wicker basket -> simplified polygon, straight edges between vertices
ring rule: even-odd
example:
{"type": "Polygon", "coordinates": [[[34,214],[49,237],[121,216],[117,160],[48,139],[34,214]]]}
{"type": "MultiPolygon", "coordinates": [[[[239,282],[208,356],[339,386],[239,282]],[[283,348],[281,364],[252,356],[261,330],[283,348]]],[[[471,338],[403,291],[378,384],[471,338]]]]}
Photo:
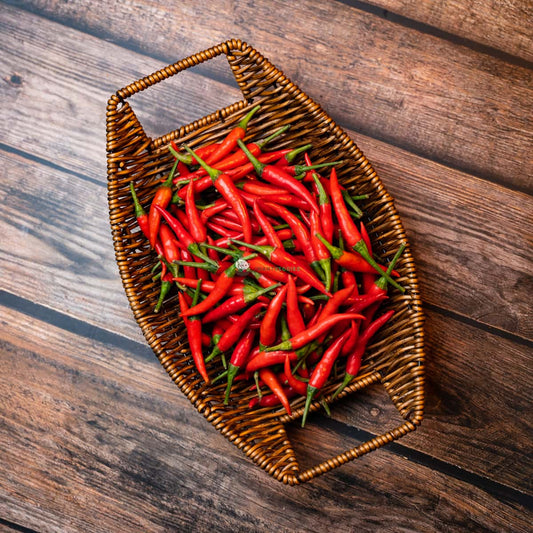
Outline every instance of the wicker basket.
{"type": "MultiPolygon", "coordinates": [[[[423,318],[412,257],[408,247],[396,267],[402,276],[399,280],[407,289],[405,295],[393,290],[385,308],[395,308],[396,313],[367,350],[359,378],[339,395],[336,401],[376,382],[383,385],[404,421],[401,425],[358,446],[302,472],[286,432],[285,424],[303,415],[303,399],[294,400],[292,418],[279,409],[248,410],[247,405],[251,395],[244,384],[234,386],[229,407],[223,404],[225,384],[205,385],[196,371],[189,354],[185,329],[176,312],[176,301],[169,300],[158,315],[152,312],[160,287],[150,279],[155,256],[138,231],[128,185],[133,179],[142,204],[148,205],[154,192],[154,185],[171,167],[173,161],[166,147],[170,140],[185,142],[194,148],[206,142],[221,139],[248,110],[250,104],[261,104],[261,118],[249,123],[247,139],[258,139],[267,131],[285,124],[292,124],[290,132],[272,149],[300,145],[302,139],[313,144],[310,156],[315,163],[341,159],[346,162],[338,167],[339,180],[357,194],[370,194],[363,206],[375,252],[385,261],[391,258],[401,241],[407,240],[393,203],[370,164],[347,134],[314,102],[253,48],[239,40],[230,40],[160,70],[117,91],[109,100],[107,110],[107,147],[109,212],[116,257],[124,287],[135,317],[151,347],[170,376],[195,407],[217,429],[262,468],[278,480],[292,485],[307,481],[396,439],[415,429],[423,418],[424,388],[423,318]],[[245,99],[156,139],[148,138],[127,100],[132,95],[184,70],[224,53],[245,99]]],[[[326,402],[341,380],[342,376],[330,380],[325,390],[326,402]]],[[[214,361],[209,370],[215,375],[219,363],[214,361]]],[[[321,405],[315,402],[310,411],[319,409],[321,405]]]]}

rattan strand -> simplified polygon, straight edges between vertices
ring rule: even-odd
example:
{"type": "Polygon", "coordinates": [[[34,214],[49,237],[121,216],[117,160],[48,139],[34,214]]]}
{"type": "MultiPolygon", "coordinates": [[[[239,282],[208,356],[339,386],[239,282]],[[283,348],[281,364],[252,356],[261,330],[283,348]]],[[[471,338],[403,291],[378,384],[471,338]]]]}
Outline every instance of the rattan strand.
{"type": "MultiPolygon", "coordinates": [[[[247,404],[252,395],[244,385],[234,387],[230,407],[223,406],[224,385],[206,386],[196,372],[188,352],[185,331],[175,312],[175,299],[166,303],[160,315],[154,315],[152,310],[158,294],[158,285],[151,280],[150,271],[155,257],[138,231],[129,192],[129,184],[133,179],[140,200],[145,206],[150,202],[156,181],[169,170],[173,162],[165,146],[172,140],[187,143],[194,147],[221,139],[251,105],[262,104],[261,120],[250,121],[248,139],[258,139],[273,127],[291,123],[291,129],[272,149],[293,145],[303,139],[314,144],[310,155],[314,162],[344,159],[337,171],[341,182],[357,194],[369,194],[370,198],[362,206],[375,253],[385,261],[393,256],[400,242],[408,242],[393,202],[370,163],[344,131],[321,108],[257,51],[242,41],[233,39],[170,65],[119,90],[109,98],[107,109],[107,159],[109,215],[117,262],[123,285],[135,317],[147,341],[171,378],[196,408],[219,431],[269,474],[285,484],[294,485],[308,481],[399,438],[416,428],[422,420],[424,405],[424,368],[423,317],[414,262],[408,247],[396,267],[403,274],[399,281],[408,289],[404,295],[393,292],[385,307],[397,310],[395,316],[378,335],[366,353],[360,376],[337,397],[339,402],[362,388],[381,382],[404,421],[402,425],[302,472],[284,425],[302,416],[303,400],[295,400],[293,415],[289,416],[279,409],[247,410],[247,404]],[[224,53],[244,99],[156,139],[149,139],[126,99],[184,70],[224,53]]],[[[338,376],[325,387],[326,402],[340,382],[342,376],[338,376]]],[[[211,363],[207,368],[212,372],[219,372],[218,363],[211,363]]],[[[316,401],[310,411],[320,409],[316,401]]]]}

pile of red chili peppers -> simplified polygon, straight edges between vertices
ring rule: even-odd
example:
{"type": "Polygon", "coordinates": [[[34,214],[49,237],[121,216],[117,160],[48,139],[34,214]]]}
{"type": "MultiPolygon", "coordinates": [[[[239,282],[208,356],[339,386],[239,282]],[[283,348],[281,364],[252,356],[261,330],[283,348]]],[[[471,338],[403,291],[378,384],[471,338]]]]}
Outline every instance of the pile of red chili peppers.
{"type": "Polygon", "coordinates": [[[334,398],[357,376],[366,347],[375,334],[394,314],[393,309],[380,314],[380,304],[388,298],[388,286],[404,291],[394,278],[399,276],[394,267],[403,250],[403,244],[387,267],[374,260],[370,239],[361,218],[363,214],[356,202],[368,196],[353,197],[338,181],[334,162],[313,166],[308,154],[310,144],[293,149],[266,151],[267,145],[288,130],[289,126],[282,127],[261,142],[244,142],[248,123],[261,108],[256,105],[221,141],[205,145],[195,151],[172,142],[169,148],[176,159],[171,171],[158,187],[147,212],[140,204],[132,182],[130,186],[138,224],[160,260],[154,267],[154,278],[161,281],[160,295],[153,312],[159,312],[170,294],[177,289],[180,313],[186,328],[192,357],[199,373],[206,383],[226,380],[225,404],[229,402],[232,387],[237,380],[250,380],[251,390],[258,392],[249,403],[249,408],[281,405],[291,415],[291,399],[303,396],[306,400],[302,423],[303,427],[312,401],[319,400],[330,377],[344,373],[344,380],[334,392],[334,398]],[[217,357],[225,370],[211,376],[207,367],[217,357]],[[304,157],[304,165],[295,162],[304,157]]]}

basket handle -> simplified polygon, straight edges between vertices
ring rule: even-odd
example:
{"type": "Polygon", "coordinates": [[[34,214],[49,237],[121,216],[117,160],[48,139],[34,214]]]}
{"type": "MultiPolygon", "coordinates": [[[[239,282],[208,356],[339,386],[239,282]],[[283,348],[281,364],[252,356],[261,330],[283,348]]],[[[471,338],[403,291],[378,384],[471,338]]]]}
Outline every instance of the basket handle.
{"type": "Polygon", "coordinates": [[[218,110],[202,119],[202,124],[207,125],[240,112],[245,108],[253,96],[247,78],[239,75],[238,57],[249,56],[254,62],[262,59],[248,44],[239,39],[231,39],[167,66],[120,89],[109,98],[107,108],[108,151],[113,152],[116,131],[125,122],[129,122],[136,131],[140,145],[131,148],[138,153],[148,146],[155,149],[178,136],[186,135],[197,126],[196,122],[177,131],[153,140],[147,135],[132,109],[126,100],[132,96],[191,67],[201,64],[222,54],[226,55],[236,81],[245,99],[222,109],[218,110]]]}
{"type": "MultiPolygon", "coordinates": [[[[400,438],[406,434],[415,430],[422,420],[421,406],[419,406],[410,418],[397,427],[387,432],[374,437],[367,441],[305,470],[297,473],[285,473],[280,476],[281,480],[292,485],[307,482],[316,477],[355,459],[359,457],[400,438]]],[[[377,383],[383,383],[383,378],[379,372],[373,372],[360,378],[338,396],[339,398],[377,383]]],[[[303,409],[294,412],[291,417],[287,417],[285,421],[294,420],[301,416],[303,409]]],[[[320,410],[320,402],[315,402],[311,407],[310,412],[320,410]]],[[[422,387],[422,379],[419,375],[416,380],[418,387],[422,387]]]]}
{"type": "Polygon", "coordinates": [[[319,464],[309,468],[304,471],[299,473],[296,477],[299,483],[305,482],[329,471],[357,458],[395,440],[416,429],[416,425],[412,421],[407,421],[396,428],[373,438],[361,444],[319,464]]]}
{"type": "Polygon", "coordinates": [[[232,39],[195,54],[159,70],[141,79],[136,81],[117,91],[116,96],[122,101],[137,93],[146,89],[186,69],[197,65],[214,58],[224,53],[227,55],[233,50],[242,51],[250,47],[245,43],[238,39],[232,39]]]}

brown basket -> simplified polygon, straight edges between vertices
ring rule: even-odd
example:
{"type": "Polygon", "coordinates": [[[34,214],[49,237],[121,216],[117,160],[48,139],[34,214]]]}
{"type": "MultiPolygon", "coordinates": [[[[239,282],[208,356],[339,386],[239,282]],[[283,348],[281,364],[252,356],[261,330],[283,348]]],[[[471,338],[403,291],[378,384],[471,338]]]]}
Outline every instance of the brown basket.
{"type": "MultiPolygon", "coordinates": [[[[294,400],[292,418],[279,409],[248,410],[247,405],[252,395],[244,384],[234,386],[229,407],[223,404],[225,384],[205,385],[196,371],[189,354],[185,330],[176,310],[176,300],[170,299],[158,315],[152,312],[160,287],[150,279],[155,256],[139,233],[129,191],[129,184],[133,179],[142,205],[149,205],[157,181],[170,170],[173,160],[166,147],[170,140],[177,140],[193,147],[222,138],[248,110],[250,104],[262,104],[260,116],[249,123],[247,139],[259,139],[266,132],[285,124],[292,124],[291,131],[272,149],[312,142],[311,158],[315,163],[341,159],[345,161],[338,169],[339,180],[356,194],[370,194],[363,207],[374,249],[383,261],[389,260],[406,237],[392,200],[366,158],[342,129],[312,100],[255,50],[240,40],[231,40],[164,68],[120,90],[109,99],[107,110],[107,147],[109,212],[116,257],[123,284],[135,317],[151,347],[170,376],[195,407],[209,422],[262,468],[278,480],[292,485],[307,481],[415,430],[423,418],[424,388],[423,316],[412,257],[407,247],[396,268],[401,274],[400,283],[407,288],[405,295],[393,290],[385,308],[394,308],[397,312],[367,350],[359,378],[339,395],[338,400],[373,383],[381,383],[405,422],[398,427],[302,472],[286,432],[285,424],[303,415],[303,399],[294,400]],[[224,53],[245,99],[156,139],[149,139],[126,99],[183,70],[213,58],[224,53]]],[[[325,389],[325,401],[342,381],[342,375],[332,378],[325,389]]],[[[208,368],[213,376],[221,370],[215,361],[208,368]]],[[[314,402],[310,411],[318,410],[321,404],[314,402]]]]}

